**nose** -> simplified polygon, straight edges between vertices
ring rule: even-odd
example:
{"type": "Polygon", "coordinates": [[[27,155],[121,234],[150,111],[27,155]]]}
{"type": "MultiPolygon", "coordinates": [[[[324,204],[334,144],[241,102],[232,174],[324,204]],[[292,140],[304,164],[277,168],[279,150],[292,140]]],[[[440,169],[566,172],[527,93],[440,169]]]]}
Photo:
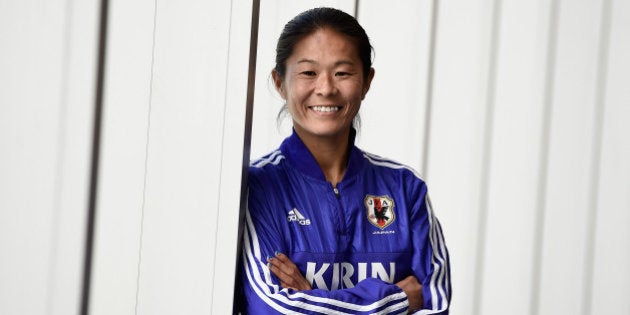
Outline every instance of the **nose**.
{"type": "Polygon", "coordinates": [[[325,73],[323,73],[318,76],[316,83],[316,94],[324,96],[333,95],[336,93],[337,89],[335,85],[334,79],[332,75],[325,73]]]}

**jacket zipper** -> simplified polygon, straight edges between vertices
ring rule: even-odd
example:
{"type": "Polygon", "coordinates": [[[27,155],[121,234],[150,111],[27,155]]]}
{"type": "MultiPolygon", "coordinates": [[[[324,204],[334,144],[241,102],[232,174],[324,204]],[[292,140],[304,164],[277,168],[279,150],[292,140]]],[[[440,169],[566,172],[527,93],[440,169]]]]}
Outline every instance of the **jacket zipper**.
{"type": "Polygon", "coordinates": [[[345,214],[346,216],[345,210],[341,201],[339,189],[335,186],[332,186],[333,192],[336,198],[337,202],[338,211],[337,216],[338,216],[340,221],[339,222],[340,231],[339,232],[344,236],[347,232],[347,228],[345,222],[345,214]]]}
{"type": "Polygon", "coordinates": [[[339,191],[337,187],[333,187],[333,191],[335,195],[337,198],[338,200],[340,197],[339,191]]]}

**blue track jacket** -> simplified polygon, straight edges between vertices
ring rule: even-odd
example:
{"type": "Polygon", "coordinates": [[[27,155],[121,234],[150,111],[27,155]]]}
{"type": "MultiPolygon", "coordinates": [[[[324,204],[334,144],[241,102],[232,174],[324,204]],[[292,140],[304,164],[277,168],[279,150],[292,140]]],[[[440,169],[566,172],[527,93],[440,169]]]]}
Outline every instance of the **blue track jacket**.
{"type": "Polygon", "coordinates": [[[448,314],[451,293],[449,260],[440,225],[432,210],[424,181],[409,167],[362,151],[354,145],[355,130],[351,132],[349,162],[343,179],[335,188],[328,182],[314,158],[295,132],[283,141],[279,149],[251,163],[249,171],[249,192],[243,239],[242,282],[247,314],[407,314],[409,304],[406,295],[395,283],[413,274],[423,286],[424,308],[414,314],[448,314]],[[279,280],[267,268],[267,257],[272,257],[276,251],[286,254],[296,265],[312,286],[313,290],[301,291],[280,288],[279,280]]]}

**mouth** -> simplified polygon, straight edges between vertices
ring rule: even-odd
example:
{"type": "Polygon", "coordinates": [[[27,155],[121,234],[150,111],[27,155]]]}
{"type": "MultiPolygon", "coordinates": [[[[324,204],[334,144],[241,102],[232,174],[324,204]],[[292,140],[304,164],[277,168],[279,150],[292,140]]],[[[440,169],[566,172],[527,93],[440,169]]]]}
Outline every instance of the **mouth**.
{"type": "Polygon", "coordinates": [[[320,105],[318,106],[309,106],[309,109],[311,109],[317,112],[324,113],[336,112],[340,110],[342,108],[341,106],[331,105],[320,105]]]}

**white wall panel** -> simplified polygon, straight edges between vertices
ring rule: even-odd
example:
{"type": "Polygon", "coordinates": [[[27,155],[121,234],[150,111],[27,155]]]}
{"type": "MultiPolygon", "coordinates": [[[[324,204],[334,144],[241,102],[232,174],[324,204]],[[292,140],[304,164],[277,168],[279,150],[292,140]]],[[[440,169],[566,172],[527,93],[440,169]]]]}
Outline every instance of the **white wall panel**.
{"type": "Polygon", "coordinates": [[[496,78],[491,97],[493,105],[491,134],[488,157],[487,194],[485,231],[478,231],[485,234],[483,257],[480,307],[479,314],[500,314],[509,309],[510,314],[530,314],[530,307],[534,270],[536,229],[540,171],[541,163],[541,140],[544,135],[544,104],[547,57],[548,11],[542,2],[503,1],[500,8],[496,44],[496,78]]]}
{"type": "Polygon", "coordinates": [[[149,115],[151,80],[152,45],[155,7],[152,0],[143,1],[110,1],[102,129],[99,186],[96,215],[90,308],[90,314],[131,314],[135,312],[139,260],[144,189],[144,179],[149,115]]]}
{"type": "Polygon", "coordinates": [[[251,156],[253,160],[278,147],[281,141],[291,133],[291,121],[290,116],[283,120],[279,129],[275,121],[278,113],[284,102],[274,89],[270,74],[275,65],[275,50],[278,38],[285,24],[299,13],[312,8],[324,6],[338,8],[354,16],[354,0],[322,0],[312,1],[268,0],[261,1],[259,34],[258,39],[258,50],[256,70],[256,81],[255,102],[252,127],[251,156]]]}
{"type": "MultiPolygon", "coordinates": [[[[142,314],[204,313],[210,311],[213,286],[215,232],[219,223],[216,219],[219,186],[222,173],[221,154],[224,114],[230,22],[230,2],[191,1],[186,4],[162,1],[157,3],[150,123],[148,138],[145,195],[138,291],[138,312],[142,314]]],[[[238,209],[224,209],[234,212],[238,209]]]]}
{"type": "Polygon", "coordinates": [[[72,314],[79,309],[79,300],[82,295],[81,289],[84,267],[84,254],[89,182],[93,128],[97,61],[97,40],[100,15],[100,1],[90,0],[88,1],[66,1],[66,7],[69,11],[66,24],[67,30],[67,83],[62,91],[65,95],[65,107],[63,111],[66,117],[61,124],[63,139],[57,146],[60,161],[58,172],[59,180],[55,197],[58,201],[56,213],[58,218],[52,221],[56,234],[51,239],[56,245],[53,260],[49,265],[50,273],[49,301],[47,307],[47,314],[72,314]]]}
{"type": "Polygon", "coordinates": [[[260,8],[250,0],[240,0],[232,2],[230,26],[229,58],[227,64],[226,88],[224,102],[223,132],[221,162],[220,191],[218,195],[217,206],[215,214],[217,224],[214,241],[215,242],[212,302],[212,314],[228,314],[232,312],[233,290],[235,278],[234,273],[241,269],[235,263],[234,258],[240,255],[238,243],[240,239],[236,232],[240,218],[237,211],[241,206],[241,200],[245,200],[243,183],[249,163],[249,150],[251,135],[252,104],[253,90],[249,90],[249,80],[255,80],[251,71],[255,71],[255,64],[250,70],[250,54],[255,55],[255,41],[249,37],[255,27],[250,23],[257,23],[253,19],[260,8]]]}
{"type": "Polygon", "coordinates": [[[60,80],[64,75],[61,65],[63,58],[64,23],[65,17],[63,3],[59,1],[44,5],[43,11],[33,9],[40,4],[33,2],[26,6],[10,6],[5,3],[2,12],[3,47],[2,58],[2,101],[0,118],[2,122],[1,145],[3,152],[1,167],[2,181],[0,202],[2,226],[0,240],[3,251],[0,272],[0,281],[3,285],[0,294],[0,305],[7,314],[33,313],[44,313],[49,283],[49,269],[47,264],[52,261],[51,249],[55,247],[50,238],[54,233],[54,211],[56,173],[58,166],[56,144],[59,140],[60,129],[61,91],[58,85],[47,84],[47,80],[60,80]],[[39,19],[46,21],[46,29],[34,21],[39,19]],[[20,29],[22,32],[9,32],[10,29],[20,29]],[[31,304],[27,301],[40,301],[31,304]]]}
{"type": "Polygon", "coordinates": [[[22,1],[18,2],[0,1],[0,116],[0,232],[0,314],[72,314],[79,310],[83,264],[85,222],[94,100],[96,47],[98,8],[96,1],[22,1]]]}
{"type": "Polygon", "coordinates": [[[432,10],[432,1],[421,1],[408,0],[404,1],[394,1],[385,6],[381,3],[370,1],[360,2],[358,17],[359,21],[365,29],[375,50],[373,65],[375,69],[375,76],[370,89],[362,105],[361,112],[361,128],[357,143],[362,149],[406,164],[417,170],[421,171],[426,126],[425,115],[427,111],[428,66],[430,62],[432,10]]]}
{"type": "Polygon", "coordinates": [[[599,184],[597,188],[597,207],[589,211],[596,211],[594,260],[591,291],[592,295],[590,314],[630,314],[630,300],[626,297],[630,291],[630,252],[630,196],[630,141],[627,137],[630,133],[630,91],[627,84],[630,80],[630,38],[627,31],[630,27],[630,4],[626,1],[611,1],[611,21],[606,68],[608,75],[602,79],[606,83],[603,98],[603,124],[601,158],[599,168],[599,184]]]}
{"type": "Polygon", "coordinates": [[[479,229],[480,220],[484,220],[480,207],[482,176],[484,129],[486,117],[488,69],[490,58],[492,19],[492,1],[460,1],[438,2],[437,28],[435,48],[433,95],[428,159],[427,178],[433,203],[438,210],[451,256],[453,296],[453,314],[471,314],[474,307],[482,292],[478,292],[479,280],[476,276],[481,269],[476,260],[479,253],[478,236],[484,231],[479,229]]]}
{"type": "Polygon", "coordinates": [[[232,288],[236,263],[236,250],[245,123],[245,100],[251,12],[251,4],[247,1],[224,2],[192,1],[177,4],[166,1],[147,1],[132,3],[116,2],[112,4],[112,15],[104,125],[103,163],[97,225],[96,257],[92,311],[97,314],[174,314],[229,313],[231,309],[232,288]]]}
{"type": "Polygon", "coordinates": [[[585,279],[590,271],[585,264],[587,252],[589,222],[588,217],[590,200],[593,196],[594,189],[590,171],[595,148],[595,131],[597,72],[602,1],[574,1],[560,3],[558,21],[557,52],[551,115],[547,195],[545,206],[542,253],[540,300],[539,314],[580,314],[584,297],[585,279]]]}

